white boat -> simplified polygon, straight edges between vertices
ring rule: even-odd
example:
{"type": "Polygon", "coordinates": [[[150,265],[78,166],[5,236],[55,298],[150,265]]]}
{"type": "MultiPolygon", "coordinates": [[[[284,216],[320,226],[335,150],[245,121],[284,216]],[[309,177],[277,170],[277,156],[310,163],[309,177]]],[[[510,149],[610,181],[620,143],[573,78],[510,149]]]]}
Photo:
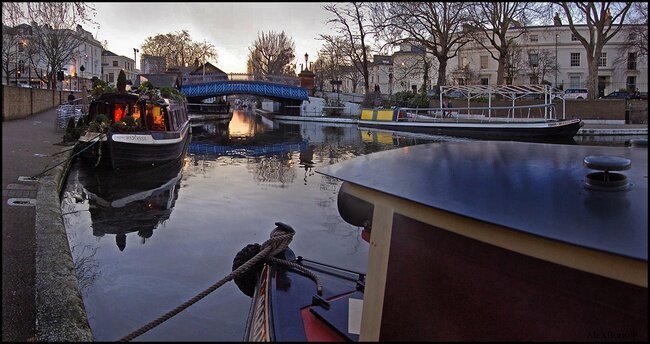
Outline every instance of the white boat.
{"type": "Polygon", "coordinates": [[[467,86],[442,87],[440,106],[435,108],[413,108],[403,107],[363,109],[357,124],[361,127],[393,130],[440,135],[446,135],[485,139],[532,141],[562,141],[571,140],[583,124],[580,119],[558,119],[556,105],[552,102],[553,92],[547,85],[504,85],[500,86],[477,85],[467,86]],[[467,96],[467,106],[453,107],[444,104],[443,95],[449,91],[460,91],[467,96]],[[493,106],[492,100],[496,94],[511,101],[511,105],[493,106]],[[517,105],[515,101],[532,97],[538,99],[543,99],[542,103],[535,104],[517,105]],[[486,106],[471,106],[470,100],[478,98],[487,98],[486,106]]]}

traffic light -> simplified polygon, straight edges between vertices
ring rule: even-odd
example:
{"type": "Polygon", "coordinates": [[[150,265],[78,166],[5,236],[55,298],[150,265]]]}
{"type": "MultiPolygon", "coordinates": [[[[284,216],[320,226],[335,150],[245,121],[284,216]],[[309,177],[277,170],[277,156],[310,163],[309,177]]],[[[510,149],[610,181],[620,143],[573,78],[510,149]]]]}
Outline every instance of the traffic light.
{"type": "Polygon", "coordinates": [[[65,77],[64,72],[61,70],[60,69],[57,73],[57,80],[59,81],[63,81],[65,77]]]}

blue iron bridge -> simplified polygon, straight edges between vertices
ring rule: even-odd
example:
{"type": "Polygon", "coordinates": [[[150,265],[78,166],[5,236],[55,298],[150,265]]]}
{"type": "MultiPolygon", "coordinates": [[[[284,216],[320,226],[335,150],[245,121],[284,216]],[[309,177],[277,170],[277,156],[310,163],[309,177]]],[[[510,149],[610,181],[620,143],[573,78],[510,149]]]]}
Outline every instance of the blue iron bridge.
{"type": "Polygon", "coordinates": [[[261,96],[267,98],[277,100],[292,100],[297,101],[308,100],[309,97],[307,89],[296,86],[265,81],[247,80],[215,80],[207,82],[192,84],[186,84],[180,87],[180,91],[186,95],[188,99],[198,100],[217,96],[237,94],[245,94],[261,96]]]}

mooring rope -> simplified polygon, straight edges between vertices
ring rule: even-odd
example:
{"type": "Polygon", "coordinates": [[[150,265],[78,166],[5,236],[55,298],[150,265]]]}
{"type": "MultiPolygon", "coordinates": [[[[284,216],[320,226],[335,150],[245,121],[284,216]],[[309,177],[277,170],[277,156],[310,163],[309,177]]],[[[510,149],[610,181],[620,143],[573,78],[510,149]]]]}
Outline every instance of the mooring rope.
{"type": "Polygon", "coordinates": [[[316,282],[317,286],[317,292],[319,296],[322,296],[322,284],[318,276],[303,266],[297,263],[280,259],[273,257],[267,257],[267,261],[281,265],[289,267],[307,276],[316,282]]]}
{"type": "Polygon", "coordinates": [[[272,257],[285,251],[288,247],[295,233],[291,227],[279,222],[275,222],[277,227],[270,233],[270,238],[262,244],[262,250],[257,254],[225,277],[189,300],[158,318],[143,326],[139,329],[126,336],[122,337],[119,341],[129,341],[143,334],[179,313],[185,309],[203,298],[229,281],[239,276],[249,270],[264,258],[272,257]]]}
{"type": "MultiPolygon", "coordinates": [[[[31,177],[29,178],[31,179],[35,179],[42,175],[48,171],[53,169],[62,164],[72,160],[74,158],[97,143],[102,141],[99,139],[96,141],[92,142],[85,147],[79,151],[75,153],[68,158],[54,165],[31,177]]],[[[96,136],[92,139],[91,140],[98,138],[103,135],[108,135],[108,131],[107,133],[101,133],[96,136]]],[[[77,145],[75,143],[75,147],[72,149],[76,149],[77,145]]],[[[69,151],[69,149],[65,151],[69,151]]]]}

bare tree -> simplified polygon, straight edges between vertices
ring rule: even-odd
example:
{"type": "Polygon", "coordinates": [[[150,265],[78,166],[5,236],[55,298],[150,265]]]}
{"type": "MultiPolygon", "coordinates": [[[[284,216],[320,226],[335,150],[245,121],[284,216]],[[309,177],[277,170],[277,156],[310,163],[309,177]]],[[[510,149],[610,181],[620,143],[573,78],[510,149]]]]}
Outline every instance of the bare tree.
{"type": "Polygon", "coordinates": [[[3,2],[2,5],[2,17],[3,27],[2,32],[3,36],[2,53],[2,67],[5,78],[5,83],[9,84],[12,76],[17,73],[18,66],[19,48],[18,46],[21,42],[21,32],[16,27],[24,16],[23,11],[17,3],[3,2]]]}
{"type": "Polygon", "coordinates": [[[474,70],[467,63],[466,65],[459,67],[454,68],[451,73],[455,80],[457,80],[459,84],[463,85],[467,85],[476,84],[478,81],[478,72],[474,70]]]}
{"type": "Polygon", "coordinates": [[[323,88],[323,84],[328,81],[341,79],[341,67],[348,64],[347,57],[339,47],[345,46],[346,42],[342,37],[333,38],[329,41],[325,41],[318,54],[315,64],[316,68],[315,69],[316,78],[318,78],[321,83],[321,91],[323,88]]]}
{"type": "Polygon", "coordinates": [[[328,24],[334,24],[338,35],[319,35],[325,41],[337,46],[349,58],[349,62],[356,68],[362,76],[364,81],[364,90],[367,95],[369,92],[369,72],[370,38],[375,34],[370,18],[370,9],[367,3],[352,2],[350,3],[336,3],[323,6],[324,9],[334,14],[335,18],[328,20],[328,24]],[[336,37],[342,37],[346,40],[346,45],[338,46],[340,41],[336,37]]]}
{"type": "MultiPolygon", "coordinates": [[[[32,49],[37,49],[39,53],[30,55],[44,59],[47,69],[47,78],[49,87],[53,88],[56,72],[69,62],[74,52],[83,42],[81,38],[75,29],[82,23],[87,22],[97,24],[92,20],[96,13],[93,5],[81,2],[62,3],[58,2],[27,2],[26,7],[26,18],[31,24],[33,32],[31,39],[32,49]]],[[[36,66],[35,62],[32,58],[31,65],[36,66]]]]}
{"type": "Polygon", "coordinates": [[[206,41],[198,42],[192,40],[188,30],[182,30],[174,33],[160,34],[151,37],[147,37],[141,47],[142,53],[154,56],[164,57],[166,66],[186,66],[196,60],[207,62],[208,60],[217,61],[218,55],[213,44],[206,41]]]}
{"type": "Polygon", "coordinates": [[[511,42],[509,46],[505,61],[504,72],[505,80],[506,84],[513,84],[517,76],[524,68],[524,62],[522,58],[522,49],[520,45],[515,42],[511,42]]]}
{"type": "Polygon", "coordinates": [[[648,57],[648,18],[647,14],[648,6],[647,2],[634,2],[631,8],[628,16],[630,25],[626,25],[620,34],[627,34],[623,50],[619,56],[612,62],[618,65],[623,64],[628,66],[625,68],[635,69],[637,61],[648,57]]]}
{"type": "MultiPolygon", "coordinates": [[[[415,39],[419,44],[423,45],[438,62],[438,69],[437,86],[446,85],[448,61],[457,56],[460,49],[469,42],[469,37],[461,33],[462,25],[468,21],[468,3],[462,2],[390,2],[386,3],[373,3],[373,22],[377,32],[385,33],[384,39],[388,42],[398,43],[406,39],[415,39]]],[[[428,79],[428,71],[426,71],[425,79],[428,79]]]]}
{"type": "Polygon", "coordinates": [[[598,62],[605,44],[613,37],[620,32],[626,19],[628,12],[632,6],[632,2],[611,2],[556,2],[555,5],[563,10],[564,15],[574,36],[578,39],[585,49],[588,69],[587,87],[589,99],[596,99],[598,94],[598,62]],[[576,27],[582,23],[586,23],[588,30],[588,35],[583,36],[576,27]]]}
{"type": "MultiPolygon", "coordinates": [[[[45,61],[47,75],[44,79],[41,75],[37,77],[47,80],[51,89],[54,83],[56,72],[71,59],[73,52],[83,42],[74,29],[81,23],[98,24],[92,19],[95,15],[95,10],[92,4],[81,2],[28,2],[24,3],[3,3],[3,24],[7,23],[13,25],[23,22],[29,22],[32,30],[28,40],[23,37],[19,38],[28,44],[28,55],[31,65],[35,68],[39,60],[45,61]]],[[[3,26],[3,59],[5,46],[4,31],[3,26]]],[[[3,67],[7,61],[3,61],[3,67]]]]}
{"type": "Polygon", "coordinates": [[[531,80],[537,80],[536,84],[551,83],[545,80],[546,75],[552,74],[558,70],[558,66],[556,62],[555,54],[548,50],[545,49],[541,50],[528,50],[528,59],[525,59],[524,68],[527,72],[531,80]]]}
{"type": "Polygon", "coordinates": [[[259,33],[249,50],[247,65],[249,74],[276,75],[295,76],[295,67],[294,63],[295,55],[295,45],[293,39],[285,34],[285,32],[277,33],[273,31],[259,33]]]}
{"type": "Polygon", "coordinates": [[[476,43],[485,49],[490,54],[491,58],[498,62],[497,75],[497,85],[504,84],[505,75],[511,48],[517,38],[525,33],[524,26],[530,19],[531,15],[538,4],[530,2],[479,2],[470,4],[469,9],[472,27],[468,27],[468,34],[472,35],[476,43]],[[511,29],[516,27],[522,28],[513,35],[511,29]]]}

